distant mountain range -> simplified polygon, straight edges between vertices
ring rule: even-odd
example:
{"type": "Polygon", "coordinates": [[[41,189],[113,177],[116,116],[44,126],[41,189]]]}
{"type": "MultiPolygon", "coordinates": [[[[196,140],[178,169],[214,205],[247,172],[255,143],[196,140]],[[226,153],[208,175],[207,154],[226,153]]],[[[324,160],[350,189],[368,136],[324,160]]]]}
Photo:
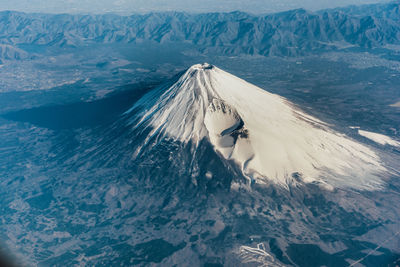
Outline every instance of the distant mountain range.
{"type": "Polygon", "coordinates": [[[314,13],[301,9],[262,16],[258,16],[240,12],[195,14],[173,12],[126,16],[108,15],[29,14],[10,11],[0,12],[0,44],[8,45],[9,49],[23,45],[68,46],[77,47],[94,43],[137,43],[145,41],[153,41],[159,43],[183,42],[194,45],[202,51],[213,51],[225,54],[252,54],[284,56],[295,56],[321,50],[329,50],[352,47],[365,49],[385,47],[387,45],[400,45],[400,8],[398,3],[391,3],[326,10],[314,13]]]}

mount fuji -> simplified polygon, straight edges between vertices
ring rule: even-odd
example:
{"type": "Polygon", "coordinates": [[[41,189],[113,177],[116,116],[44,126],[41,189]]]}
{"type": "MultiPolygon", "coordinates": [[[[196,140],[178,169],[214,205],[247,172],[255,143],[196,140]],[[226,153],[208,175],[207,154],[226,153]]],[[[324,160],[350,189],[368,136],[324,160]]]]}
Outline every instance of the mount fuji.
{"type": "MultiPolygon", "coordinates": [[[[192,66],[172,84],[161,86],[146,94],[125,113],[132,128],[144,137],[134,153],[134,157],[140,156],[143,152],[160,143],[160,140],[168,140],[182,144],[195,154],[204,139],[210,143],[215,151],[223,161],[237,168],[250,183],[265,184],[275,184],[286,187],[290,184],[301,182],[318,184],[327,189],[347,187],[362,190],[376,190],[383,186],[383,179],[389,172],[377,152],[371,148],[347,136],[332,129],[330,125],[302,111],[294,104],[282,97],[264,90],[209,64],[205,63],[192,66]]],[[[212,178],[212,170],[208,170],[206,175],[212,178]]]]}

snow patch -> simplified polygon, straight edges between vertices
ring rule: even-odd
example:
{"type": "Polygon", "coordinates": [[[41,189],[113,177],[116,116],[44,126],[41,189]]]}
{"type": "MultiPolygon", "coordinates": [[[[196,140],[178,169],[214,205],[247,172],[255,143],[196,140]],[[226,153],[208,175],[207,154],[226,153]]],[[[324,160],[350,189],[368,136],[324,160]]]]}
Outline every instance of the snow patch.
{"type": "Polygon", "coordinates": [[[397,102],[388,106],[392,107],[395,107],[400,108],[400,101],[397,102]]]}
{"type": "Polygon", "coordinates": [[[358,129],[358,134],[367,138],[379,144],[384,145],[388,145],[398,147],[400,147],[400,142],[397,141],[385,135],[377,133],[367,131],[358,129]]]}

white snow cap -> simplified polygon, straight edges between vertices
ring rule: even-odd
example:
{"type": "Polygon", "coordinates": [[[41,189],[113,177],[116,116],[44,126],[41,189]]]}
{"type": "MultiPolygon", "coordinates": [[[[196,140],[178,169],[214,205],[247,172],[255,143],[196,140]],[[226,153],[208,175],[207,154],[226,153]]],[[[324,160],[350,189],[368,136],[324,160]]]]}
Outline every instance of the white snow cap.
{"type": "Polygon", "coordinates": [[[204,138],[208,139],[218,153],[227,160],[233,160],[241,169],[244,176],[258,183],[274,183],[285,186],[292,181],[295,173],[305,182],[316,182],[332,187],[349,187],[368,190],[379,189],[383,183],[380,177],[388,171],[382,164],[378,155],[368,147],[330,129],[327,124],[299,110],[288,100],[259,88],[212,65],[206,63],[195,65],[189,68],[173,86],[149,92],[130,109],[140,108],[142,112],[138,114],[139,120],[134,127],[143,127],[145,122],[150,124],[153,129],[149,135],[147,141],[152,137],[168,137],[184,143],[192,142],[196,146],[204,138]]]}

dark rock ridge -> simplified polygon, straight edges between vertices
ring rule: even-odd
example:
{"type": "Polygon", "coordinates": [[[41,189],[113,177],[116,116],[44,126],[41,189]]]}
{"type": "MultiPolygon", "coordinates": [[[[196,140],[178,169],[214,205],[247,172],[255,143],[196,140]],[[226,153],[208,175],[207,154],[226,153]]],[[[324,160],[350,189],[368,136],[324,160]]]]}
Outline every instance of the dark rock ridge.
{"type": "Polygon", "coordinates": [[[28,44],[52,46],[75,46],[88,45],[92,43],[137,43],[145,41],[153,41],[159,43],[184,42],[194,45],[204,51],[213,51],[225,54],[252,54],[286,56],[294,56],[306,54],[321,49],[326,50],[339,49],[345,47],[368,48],[380,48],[386,45],[400,45],[400,18],[399,3],[384,4],[326,10],[314,13],[301,9],[262,16],[258,16],[240,12],[195,14],[172,12],[128,16],[106,15],[69,15],[29,14],[9,11],[0,13],[0,44],[7,44],[15,46],[28,44]]]}

